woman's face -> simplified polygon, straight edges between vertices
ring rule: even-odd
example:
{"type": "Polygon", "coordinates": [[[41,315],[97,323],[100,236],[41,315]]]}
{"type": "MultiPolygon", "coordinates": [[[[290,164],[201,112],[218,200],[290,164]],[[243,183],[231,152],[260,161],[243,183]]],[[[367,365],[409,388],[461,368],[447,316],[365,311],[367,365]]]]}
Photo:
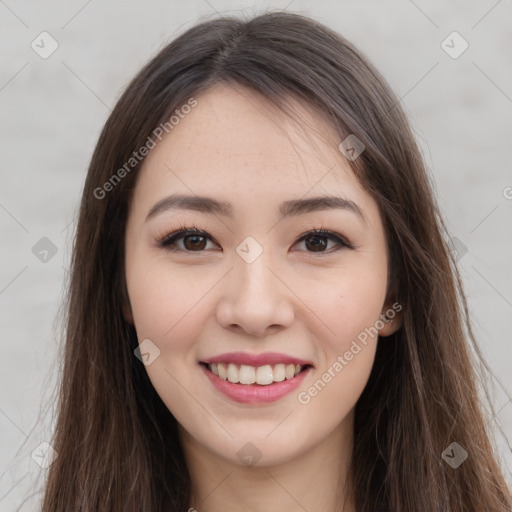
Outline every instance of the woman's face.
{"type": "Polygon", "coordinates": [[[386,240],[377,205],[368,192],[363,189],[337,146],[340,142],[329,125],[295,104],[308,136],[253,92],[219,85],[197,97],[197,105],[191,109],[149,153],[139,175],[130,210],[126,236],[126,278],[130,305],[125,308],[127,319],[135,325],[149,378],[165,404],[178,421],[186,443],[212,455],[240,464],[272,465],[290,460],[318,446],[351,435],[354,406],[366,384],[373,363],[378,335],[390,335],[398,322],[385,323],[378,320],[392,305],[385,302],[387,283],[387,259],[386,240]],[[167,235],[182,228],[201,230],[172,238],[167,235]],[[331,233],[311,234],[317,228],[331,233]],[[310,201],[327,195],[330,199],[310,201]]]}

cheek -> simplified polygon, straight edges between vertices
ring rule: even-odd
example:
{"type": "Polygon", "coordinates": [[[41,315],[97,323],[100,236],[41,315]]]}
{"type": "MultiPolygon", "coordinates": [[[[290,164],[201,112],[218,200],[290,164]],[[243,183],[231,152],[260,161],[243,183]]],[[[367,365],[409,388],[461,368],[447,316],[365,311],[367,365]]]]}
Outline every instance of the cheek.
{"type": "Polygon", "coordinates": [[[208,292],[216,282],[211,273],[208,277],[199,277],[196,270],[171,268],[161,261],[148,266],[134,265],[132,273],[127,273],[128,288],[133,316],[139,343],[148,338],[158,347],[159,355],[145,368],[154,388],[177,420],[187,422],[191,414],[195,415],[194,420],[201,424],[203,411],[199,408],[191,412],[190,396],[200,396],[201,392],[197,379],[191,379],[189,370],[197,364],[195,349],[197,343],[205,329],[205,319],[213,306],[208,301],[208,292]]]}
{"type": "Polygon", "coordinates": [[[297,400],[304,412],[314,417],[322,418],[325,424],[321,428],[327,428],[337,424],[347,417],[359,398],[368,380],[374,361],[378,338],[376,322],[378,321],[385,295],[386,280],[383,271],[360,273],[352,273],[337,281],[337,285],[328,287],[324,285],[310,291],[316,298],[310,303],[315,305],[315,312],[322,321],[321,334],[316,336],[319,360],[314,376],[298,394],[297,400]]]}
{"type": "Polygon", "coordinates": [[[344,345],[349,341],[356,338],[362,332],[367,328],[374,325],[378,319],[380,314],[385,295],[385,282],[381,285],[377,282],[368,283],[364,287],[360,280],[356,283],[351,281],[341,284],[329,305],[330,322],[333,324],[333,331],[336,333],[334,343],[336,344],[340,342],[344,345]]]}
{"type": "Polygon", "coordinates": [[[166,343],[170,340],[183,343],[192,338],[194,328],[199,331],[202,303],[215,282],[211,274],[199,277],[197,272],[193,268],[183,269],[175,267],[171,268],[163,262],[156,261],[146,267],[137,264],[132,267],[133,271],[127,273],[127,279],[128,291],[135,324],[140,339],[145,338],[153,339],[160,344],[166,343]]]}
{"type": "Polygon", "coordinates": [[[309,279],[302,282],[301,295],[307,299],[307,304],[323,326],[321,339],[327,352],[341,350],[367,328],[374,326],[382,311],[386,293],[386,265],[374,265],[349,265],[343,269],[339,269],[327,274],[320,280],[309,279]]]}

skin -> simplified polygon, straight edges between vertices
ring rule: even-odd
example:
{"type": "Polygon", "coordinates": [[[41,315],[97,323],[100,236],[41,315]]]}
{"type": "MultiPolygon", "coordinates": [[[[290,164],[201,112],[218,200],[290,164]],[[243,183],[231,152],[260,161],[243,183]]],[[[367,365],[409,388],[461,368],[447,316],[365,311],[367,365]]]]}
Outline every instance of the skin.
{"type": "MultiPolygon", "coordinates": [[[[250,90],[218,85],[196,97],[198,104],[149,154],[139,174],[129,214],[126,235],[126,275],[129,303],[124,306],[125,318],[136,326],[139,342],[149,339],[161,352],[145,369],[160,397],[179,422],[181,440],[192,480],[193,498],[190,506],[200,511],[216,512],[239,509],[249,511],[341,510],[352,512],[354,504],[345,491],[353,442],[354,407],[365,386],[373,364],[378,337],[370,338],[366,345],[307,405],[298,402],[298,393],[307,391],[366,328],[373,325],[393,302],[387,300],[388,258],[387,243],[377,204],[359,182],[337,146],[341,142],[326,121],[297,103],[293,110],[304,123],[298,125],[250,90]],[[311,361],[315,366],[297,390],[270,404],[239,404],[219,393],[205,376],[198,361],[232,351],[279,352],[311,361]],[[146,220],[149,211],[162,198],[177,193],[210,197],[233,204],[233,218],[189,210],[165,210],[146,220]],[[337,195],[357,203],[365,220],[349,209],[321,210],[280,219],[278,207],[282,201],[320,195],[337,195]],[[206,231],[212,238],[195,250],[194,241],[177,240],[175,251],[159,246],[159,240],[182,225],[206,231]],[[340,247],[335,239],[323,238],[328,245],[323,252],[300,238],[313,228],[325,228],[346,238],[355,248],[340,247]],[[236,247],[249,235],[264,249],[261,255],[250,264],[237,254],[236,247]],[[250,441],[262,456],[255,466],[246,466],[236,453],[250,441]]],[[[386,337],[400,326],[399,314],[378,333],[386,337]]]]}

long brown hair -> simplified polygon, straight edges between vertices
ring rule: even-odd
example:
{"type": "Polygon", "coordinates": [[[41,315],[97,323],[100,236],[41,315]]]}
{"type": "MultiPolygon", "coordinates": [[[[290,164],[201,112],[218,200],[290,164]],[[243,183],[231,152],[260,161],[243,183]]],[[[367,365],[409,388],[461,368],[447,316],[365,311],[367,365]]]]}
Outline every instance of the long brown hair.
{"type": "Polygon", "coordinates": [[[404,306],[402,327],[379,345],[370,379],[356,406],[355,435],[351,480],[358,512],[373,512],[378,509],[400,512],[496,512],[510,509],[512,501],[487,433],[479,386],[482,363],[471,328],[461,283],[424,164],[402,108],[380,74],[350,43],[328,28],[302,15],[273,11],[247,20],[227,16],[197,24],[165,47],[136,76],[119,99],[100,136],[89,167],[81,203],[70,273],[66,336],[56,428],[52,445],[59,455],[50,467],[42,512],[86,511],[184,511],[190,504],[190,479],[177,434],[176,422],[151,385],[143,364],[133,355],[138,343],[135,328],[124,320],[122,305],[126,297],[124,270],[124,238],[127,215],[140,164],[125,166],[135,152],[174,111],[216,83],[250,87],[290,115],[289,98],[296,98],[327,118],[342,140],[353,133],[365,146],[365,151],[351,164],[356,175],[377,201],[386,230],[390,256],[390,296],[404,306]],[[441,455],[454,441],[469,453],[467,459],[455,470],[441,455]]]}

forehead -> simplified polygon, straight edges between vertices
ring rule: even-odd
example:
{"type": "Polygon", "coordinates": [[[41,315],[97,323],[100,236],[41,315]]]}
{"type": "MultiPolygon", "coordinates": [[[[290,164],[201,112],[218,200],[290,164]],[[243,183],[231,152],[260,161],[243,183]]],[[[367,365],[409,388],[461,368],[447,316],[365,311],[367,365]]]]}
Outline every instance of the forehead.
{"type": "Polygon", "coordinates": [[[172,191],[223,197],[232,202],[235,191],[241,201],[266,200],[301,197],[309,193],[313,194],[341,192],[355,200],[368,200],[368,195],[359,182],[344,156],[338,150],[339,138],[332,126],[321,116],[296,100],[289,101],[293,117],[291,118],[258,94],[248,89],[218,85],[196,97],[197,105],[186,115],[182,115],[178,124],[151,151],[145,160],[139,175],[136,196],[149,195],[154,199],[172,191]]]}

